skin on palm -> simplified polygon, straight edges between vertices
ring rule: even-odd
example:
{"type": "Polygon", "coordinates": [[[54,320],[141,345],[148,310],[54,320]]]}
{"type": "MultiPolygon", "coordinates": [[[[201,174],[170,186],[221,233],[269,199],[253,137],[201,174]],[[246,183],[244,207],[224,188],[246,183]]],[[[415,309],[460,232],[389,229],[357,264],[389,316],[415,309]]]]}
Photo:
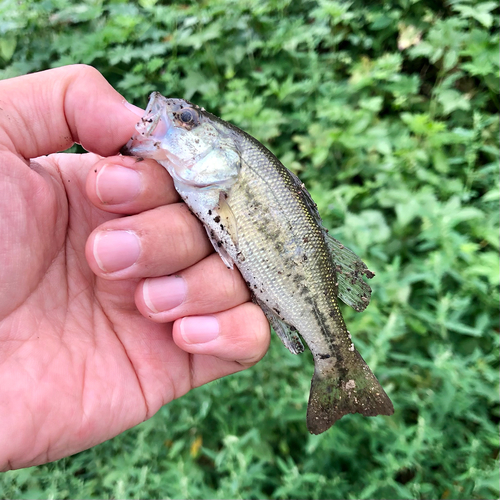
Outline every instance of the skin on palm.
{"type": "Polygon", "coordinates": [[[213,253],[200,225],[178,200],[172,183],[164,169],[151,161],[137,163],[132,159],[114,155],[132,133],[137,117],[95,69],[83,66],[71,66],[0,82],[0,155],[2,236],[0,243],[0,357],[0,470],[40,464],[75,453],[110,438],[150,417],[164,404],[195,387],[255,364],[265,353],[269,340],[269,327],[260,309],[249,302],[248,292],[237,271],[229,271],[213,253]],[[138,259],[126,269],[107,272],[100,268],[95,254],[100,237],[120,231],[136,235],[140,250],[138,259]],[[180,274],[186,293],[180,304],[168,310],[151,310],[146,292],[174,279],[161,277],[180,274]],[[141,188],[138,195],[128,201],[126,185],[119,182],[120,168],[138,172],[141,188]],[[75,141],[97,154],[51,154],[68,148],[75,141]],[[117,204],[101,198],[107,189],[97,189],[97,180],[104,182],[107,174],[109,191],[123,200],[117,204]],[[218,335],[204,342],[203,325],[217,324],[218,335]]]}

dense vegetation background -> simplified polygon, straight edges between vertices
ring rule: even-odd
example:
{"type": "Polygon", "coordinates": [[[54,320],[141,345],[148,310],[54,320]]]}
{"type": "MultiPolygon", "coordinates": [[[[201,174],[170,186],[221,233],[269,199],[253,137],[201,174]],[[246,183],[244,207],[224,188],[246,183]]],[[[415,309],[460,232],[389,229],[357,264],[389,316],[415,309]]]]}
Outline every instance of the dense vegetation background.
{"type": "Polygon", "coordinates": [[[312,436],[306,431],[305,414],[312,364],[308,353],[295,358],[275,339],[265,359],[252,369],[198,389],[162,409],[154,418],[106,443],[53,464],[0,475],[0,498],[63,498],[490,499],[499,497],[498,287],[499,283],[498,174],[499,100],[498,3],[479,0],[296,1],[288,0],[123,1],[117,0],[0,0],[0,79],[76,62],[94,65],[129,100],[144,108],[151,90],[192,100],[257,136],[303,179],[310,189],[331,232],[358,253],[377,274],[371,306],[362,314],[344,310],[356,344],[393,400],[396,411],[393,417],[346,416],[324,435],[312,436]]]}

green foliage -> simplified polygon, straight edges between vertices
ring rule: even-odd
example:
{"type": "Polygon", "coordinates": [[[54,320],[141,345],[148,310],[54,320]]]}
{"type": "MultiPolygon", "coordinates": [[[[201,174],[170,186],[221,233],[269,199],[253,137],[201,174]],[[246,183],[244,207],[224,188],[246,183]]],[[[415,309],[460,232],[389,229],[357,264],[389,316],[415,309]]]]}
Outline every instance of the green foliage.
{"type": "Polygon", "coordinates": [[[395,403],[394,417],[346,416],[324,435],[310,436],[304,425],[311,364],[309,356],[293,357],[274,339],[269,353],[257,367],[194,391],[162,409],[154,418],[104,444],[54,464],[4,474],[0,479],[0,498],[192,498],[487,499],[499,497],[498,450],[498,311],[499,297],[498,160],[499,20],[496,2],[476,0],[394,0],[386,2],[259,0],[156,1],[86,0],[0,0],[0,79],[71,63],[94,64],[129,101],[144,107],[149,91],[188,98],[248,131],[266,144],[307,183],[332,234],[356,251],[376,273],[372,303],[362,315],[346,309],[345,316],[359,349],[395,403]]]}

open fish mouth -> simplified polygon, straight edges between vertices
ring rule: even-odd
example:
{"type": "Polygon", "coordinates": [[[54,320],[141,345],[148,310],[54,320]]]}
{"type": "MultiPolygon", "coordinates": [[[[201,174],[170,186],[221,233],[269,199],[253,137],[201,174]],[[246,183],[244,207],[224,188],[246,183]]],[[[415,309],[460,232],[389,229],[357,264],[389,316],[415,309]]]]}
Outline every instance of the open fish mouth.
{"type": "Polygon", "coordinates": [[[151,95],[146,109],[144,115],[136,125],[136,132],[127,143],[126,145],[121,148],[120,153],[126,156],[140,156],[145,158],[152,156],[153,152],[159,148],[161,141],[165,136],[172,125],[172,122],[169,116],[169,109],[173,105],[166,101],[176,101],[174,100],[168,100],[159,93],[154,91],[151,95]]]}

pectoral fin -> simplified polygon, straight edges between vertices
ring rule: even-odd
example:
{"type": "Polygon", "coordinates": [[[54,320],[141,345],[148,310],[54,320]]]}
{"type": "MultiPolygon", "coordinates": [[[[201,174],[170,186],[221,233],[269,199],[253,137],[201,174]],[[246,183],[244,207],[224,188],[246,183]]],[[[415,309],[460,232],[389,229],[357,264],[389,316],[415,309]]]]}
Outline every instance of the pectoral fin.
{"type": "Polygon", "coordinates": [[[236,248],[238,245],[238,228],[236,219],[232,210],[227,200],[227,195],[225,192],[221,192],[219,196],[219,202],[217,210],[218,214],[220,218],[221,229],[227,233],[230,237],[236,248]]]}

